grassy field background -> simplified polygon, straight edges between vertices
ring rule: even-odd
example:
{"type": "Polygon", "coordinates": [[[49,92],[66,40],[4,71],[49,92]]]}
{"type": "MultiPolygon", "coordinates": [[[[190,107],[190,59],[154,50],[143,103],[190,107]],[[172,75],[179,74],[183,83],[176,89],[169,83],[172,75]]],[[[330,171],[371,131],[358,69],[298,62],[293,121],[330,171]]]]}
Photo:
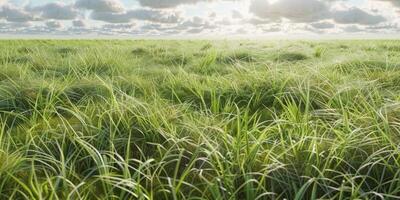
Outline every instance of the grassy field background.
{"type": "Polygon", "coordinates": [[[2,40],[0,44],[0,199],[252,199],[400,199],[400,41],[142,41],[102,40],[98,41],[2,40]]]}

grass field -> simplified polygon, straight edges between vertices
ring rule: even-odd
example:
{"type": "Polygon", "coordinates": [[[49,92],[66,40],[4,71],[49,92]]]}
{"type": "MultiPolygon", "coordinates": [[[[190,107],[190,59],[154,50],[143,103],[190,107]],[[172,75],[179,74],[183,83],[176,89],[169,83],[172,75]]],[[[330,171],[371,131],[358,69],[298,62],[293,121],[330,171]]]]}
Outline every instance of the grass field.
{"type": "Polygon", "coordinates": [[[400,199],[400,41],[144,41],[102,40],[98,41],[2,40],[0,44],[0,199],[233,199],[400,199]]]}

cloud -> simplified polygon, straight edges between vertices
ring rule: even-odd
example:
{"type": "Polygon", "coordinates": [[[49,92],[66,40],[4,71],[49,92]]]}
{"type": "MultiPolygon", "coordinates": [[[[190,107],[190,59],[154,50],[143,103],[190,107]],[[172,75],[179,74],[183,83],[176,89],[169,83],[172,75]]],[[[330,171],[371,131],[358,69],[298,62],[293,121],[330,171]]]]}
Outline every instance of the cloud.
{"type": "Polygon", "coordinates": [[[166,12],[158,10],[146,9],[136,9],[134,10],[129,10],[125,12],[118,13],[110,12],[94,12],[91,14],[91,18],[95,20],[103,21],[111,23],[126,23],[130,22],[135,19],[138,20],[155,22],[162,23],[175,23],[179,22],[180,18],[179,14],[175,12],[166,12]]]}
{"type": "Polygon", "coordinates": [[[98,31],[99,32],[103,34],[118,35],[124,35],[139,34],[139,32],[138,31],[134,29],[135,25],[136,24],[127,23],[123,23],[121,24],[106,24],[97,29],[98,31]]]}
{"type": "Polygon", "coordinates": [[[270,33],[282,31],[282,25],[280,24],[274,24],[270,25],[261,29],[263,30],[261,31],[265,32],[270,33]]]}
{"type": "Polygon", "coordinates": [[[118,0],[77,0],[75,4],[75,7],[81,9],[85,9],[94,11],[99,12],[123,12],[124,10],[125,9],[123,4],[118,0]]]}
{"type": "Polygon", "coordinates": [[[372,30],[398,30],[400,28],[399,25],[400,24],[391,23],[387,23],[389,24],[376,25],[368,26],[367,29],[372,30]]]}
{"type": "Polygon", "coordinates": [[[213,19],[217,17],[217,16],[216,12],[210,12],[208,16],[209,18],[213,19]]]}
{"type": "Polygon", "coordinates": [[[144,34],[157,35],[167,35],[186,34],[184,33],[193,34],[202,32],[203,33],[216,29],[217,27],[209,22],[208,18],[203,18],[196,16],[191,18],[190,18],[177,23],[166,24],[166,23],[162,24],[158,23],[148,23],[143,25],[137,28],[144,34]]]}
{"type": "Polygon", "coordinates": [[[74,20],[73,22],[72,20],[72,25],[75,27],[87,27],[87,23],[86,25],[85,21],[81,20],[74,20]]]}
{"type": "Polygon", "coordinates": [[[398,0],[372,0],[374,1],[383,2],[387,2],[392,4],[393,6],[400,7],[400,1],[398,0]]]}
{"type": "Polygon", "coordinates": [[[179,13],[175,12],[166,12],[158,10],[146,9],[135,9],[137,10],[132,10],[128,12],[128,15],[135,19],[140,20],[145,20],[153,22],[166,23],[175,23],[179,22],[180,18],[179,13]]]}
{"type": "Polygon", "coordinates": [[[18,29],[20,28],[31,27],[33,24],[30,22],[10,22],[12,23],[6,22],[8,23],[0,23],[0,30],[18,29]]]}
{"type": "Polygon", "coordinates": [[[202,18],[198,16],[196,16],[192,18],[183,22],[182,25],[186,27],[194,27],[198,28],[199,27],[203,27],[206,23],[206,21],[202,18]]]}
{"type": "Polygon", "coordinates": [[[144,31],[155,30],[160,30],[162,29],[162,25],[161,24],[149,23],[151,24],[146,24],[140,27],[140,29],[144,31]]]}
{"type": "Polygon", "coordinates": [[[182,30],[186,30],[192,28],[213,29],[217,27],[209,22],[210,21],[197,16],[194,17],[193,17],[184,21],[177,26],[176,28],[182,30]]]}
{"type": "Polygon", "coordinates": [[[330,29],[335,27],[335,24],[330,22],[315,22],[317,23],[312,23],[310,24],[313,28],[318,29],[330,29]]]}
{"type": "Polygon", "coordinates": [[[236,34],[243,35],[244,34],[248,34],[248,30],[244,28],[240,28],[236,30],[235,33],[236,34]]]}
{"type": "Polygon", "coordinates": [[[349,25],[351,26],[347,26],[342,29],[344,32],[351,33],[356,33],[361,32],[364,30],[362,29],[358,26],[354,25],[349,25]]]}
{"type": "Polygon", "coordinates": [[[31,8],[31,7],[26,8],[27,11],[33,12],[40,15],[42,18],[49,19],[54,19],[67,20],[74,19],[77,17],[78,13],[76,9],[71,5],[67,5],[63,3],[59,2],[54,2],[56,3],[49,3],[42,6],[35,7],[31,8]]]}
{"type": "Polygon", "coordinates": [[[204,2],[208,0],[138,0],[140,4],[140,5],[149,7],[154,8],[172,8],[182,4],[194,4],[200,2],[204,2]]]}
{"type": "Polygon", "coordinates": [[[215,22],[217,25],[228,26],[233,25],[233,21],[229,18],[226,17],[222,18],[222,19],[215,22]]]}
{"type": "Polygon", "coordinates": [[[204,2],[224,1],[242,1],[240,0],[138,0],[141,6],[144,6],[148,7],[161,9],[168,8],[173,8],[182,5],[194,4],[204,2]]]}
{"type": "Polygon", "coordinates": [[[112,23],[127,23],[131,21],[132,19],[127,13],[123,13],[105,12],[92,12],[90,16],[92,18],[90,19],[101,21],[112,23]]]}
{"type": "Polygon", "coordinates": [[[232,10],[232,18],[235,19],[239,19],[243,18],[243,14],[237,10],[232,10]]]}
{"type": "Polygon", "coordinates": [[[0,14],[0,18],[5,18],[7,21],[12,22],[27,22],[37,20],[39,19],[35,17],[35,16],[28,12],[17,7],[15,7],[11,5],[6,4],[1,7],[0,14]]]}
{"type": "Polygon", "coordinates": [[[346,7],[339,9],[333,7],[333,2],[341,0],[321,1],[323,0],[278,0],[271,3],[267,0],[253,0],[250,6],[250,12],[262,19],[266,19],[276,21],[283,19],[287,19],[293,22],[301,23],[308,22],[316,22],[327,19],[333,19],[336,23],[343,24],[350,24],[371,25],[380,23],[386,21],[386,20],[383,16],[367,12],[357,7],[346,7]]]}
{"type": "Polygon", "coordinates": [[[257,25],[268,24],[272,23],[272,21],[267,19],[257,18],[258,17],[254,17],[247,19],[243,20],[243,23],[248,23],[253,25],[257,25]]]}
{"type": "Polygon", "coordinates": [[[256,16],[262,18],[266,18],[274,20],[279,20],[283,18],[295,22],[310,22],[325,19],[329,17],[329,8],[328,4],[322,1],[316,0],[279,0],[271,3],[267,0],[252,0],[250,7],[250,12],[256,16]]]}
{"type": "Polygon", "coordinates": [[[338,10],[333,12],[333,18],[335,22],[343,24],[353,24],[368,25],[372,25],[380,23],[386,21],[386,20],[383,16],[370,14],[361,9],[356,7],[352,7],[352,8],[345,10],[338,10]]]}
{"type": "Polygon", "coordinates": [[[122,29],[126,30],[127,29],[131,29],[135,27],[135,24],[131,23],[123,23],[121,24],[106,24],[101,27],[104,29],[122,29]]]}
{"type": "Polygon", "coordinates": [[[53,29],[58,29],[63,27],[63,25],[60,21],[56,21],[52,20],[53,21],[48,21],[45,23],[48,28],[53,29]]]}
{"type": "Polygon", "coordinates": [[[192,28],[188,30],[187,29],[186,33],[195,34],[196,34],[200,33],[204,31],[204,29],[198,28],[192,28]]]}

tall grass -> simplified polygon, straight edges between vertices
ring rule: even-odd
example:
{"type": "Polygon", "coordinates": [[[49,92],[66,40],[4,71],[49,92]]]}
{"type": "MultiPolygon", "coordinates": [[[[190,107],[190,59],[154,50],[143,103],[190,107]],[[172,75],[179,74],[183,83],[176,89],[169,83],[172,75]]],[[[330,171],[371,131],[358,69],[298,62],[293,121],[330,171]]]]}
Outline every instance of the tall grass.
{"type": "Polygon", "coordinates": [[[302,42],[282,42],[278,45],[271,42],[254,43],[243,41],[216,41],[1,41],[0,46],[0,156],[0,199],[396,199],[400,199],[400,117],[398,73],[399,56],[386,57],[388,53],[399,54],[395,47],[400,45],[399,41],[328,41],[317,43],[317,50],[302,42]],[[391,47],[366,50],[370,45],[387,47],[389,43],[391,47]],[[27,58],[24,62],[15,58],[27,58]]]}

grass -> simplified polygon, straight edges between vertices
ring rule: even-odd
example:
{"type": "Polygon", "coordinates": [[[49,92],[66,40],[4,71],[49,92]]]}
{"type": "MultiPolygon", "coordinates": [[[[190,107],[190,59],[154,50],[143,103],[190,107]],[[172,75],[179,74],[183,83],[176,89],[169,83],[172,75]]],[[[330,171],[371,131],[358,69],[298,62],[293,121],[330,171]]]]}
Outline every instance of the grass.
{"type": "MultiPolygon", "coordinates": [[[[283,53],[276,55],[278,56],[274,59],[277,61],[285,62],[285,61],[289,62],[293,62],[300,61],[308,59],[308,56],[302,53],[296,52],[283,52],[283,53]]],[[[316,57],[321,57],[321,53],[315,53],[316,57]]]]}
{"type": "Polygon", "coordinates": [[[111,41],[2,40],[0,47],[0,199],[252,199],[400,199],[400,67],[399,41],[143,41],[111,41]]]}

